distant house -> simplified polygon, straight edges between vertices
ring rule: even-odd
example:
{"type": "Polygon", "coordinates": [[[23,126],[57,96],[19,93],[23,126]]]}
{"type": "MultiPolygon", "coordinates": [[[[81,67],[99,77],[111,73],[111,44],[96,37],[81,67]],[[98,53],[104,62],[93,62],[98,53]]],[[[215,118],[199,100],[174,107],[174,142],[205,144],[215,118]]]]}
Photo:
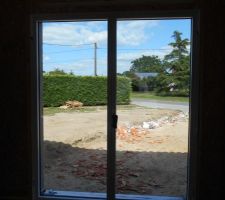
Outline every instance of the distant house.
{"type": "Polygon", "coordinates": [[[140,72],[142,73],[135,73],[135,75],[141,79],[146,78],[152,77],[156,77],[158,74],[159,73],[151,72],[142,72],[144,73],[140,72]]]}
{"type": "MultiPolygon", "coordinates": [[[[155,77],[159,74],[158,73],[148,72],[150,73],[146,72],[142,72],[144,73],[135,73],[136,76],[142,80],[146,78],[155,77]]],[[[138,90],[139,91],[149,91],[150,89],[148,83],[147,85],[147,81],[139,81],[138,90]]]]}
{"type": "Polygon", "coordinates": [[[177,89],[175,89],[176,85],[175,83],[170,83],[169,85],[168,83],[168,88],[170,88],[169,91],[171,92],[176,90],[177,92],[177,89]]]}

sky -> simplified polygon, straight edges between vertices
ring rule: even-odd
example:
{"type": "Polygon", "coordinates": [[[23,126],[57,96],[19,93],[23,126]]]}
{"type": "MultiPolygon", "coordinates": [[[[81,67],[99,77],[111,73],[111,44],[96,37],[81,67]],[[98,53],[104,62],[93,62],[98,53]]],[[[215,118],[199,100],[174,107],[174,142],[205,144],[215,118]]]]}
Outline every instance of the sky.
{"type": "MultiPolygon", "coordinates": [[[[76,75],[94,75],[94,43],[97,43],[97,75],[104,76],[107,74],[107,21],[85,21],[81,22],[47,22],[43,23],[43,69],[46,73],[57,68],[65,71],[66,72],[72,72],[76,75]]],[[[161,59],[172,50],[168,43],[173,42],[172,33],[176,30],[182,33],[182,38],[188,38],[190,41],[191,33],[191,19],[172,19],[170,20],[135,20],[117,21],[117,72],[121,73],[130,69],[131,65],[131,61],[141,57],[143,55],[147,56],[152,55],[156,55],[161,59]]]]}

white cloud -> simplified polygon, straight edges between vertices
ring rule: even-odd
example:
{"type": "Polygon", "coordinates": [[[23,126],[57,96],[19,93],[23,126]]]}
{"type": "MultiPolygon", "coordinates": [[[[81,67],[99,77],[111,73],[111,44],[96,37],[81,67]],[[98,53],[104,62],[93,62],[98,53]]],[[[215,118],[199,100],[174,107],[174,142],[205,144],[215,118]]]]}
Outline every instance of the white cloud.
{"type": "Polygon", "coordinates": [[[43,57],[43,61],[46,62],[44,61],[49,61],[50,59],[50,57],[44,54],[43,57]]]}
{"type": "Polygon", "coordinates": [[[136,52],[132,52],[122,53],[124,52],[118,53],[117,60],[118,72],[122,73],[121,72],[129,70],[131,65],[131,61],[132,61],[139,58],[143,56],[143,55],[148,56],[154,55],[160,57],[158,58],[163,59],[165,55],[171,52],[172,48],[173,47],[167,46],[165,46],[155,50],[145,50],[136,52]]]}
{"type": "MultiPolygon", "coordinates": [[[[81,44],[92,43],[96,42],[100,44],[106,43],[107,35],[107,31],[101,27],[100,28],[100,24],[96,23],[93,23],[93,25],[90,21],[87,25],[83,23],[65,23],[59,22],[61,23],[51,23],[43,27],[43,39],[44,43],[63,44],[72,45],[81,44]]],[[[101,24],[103,23],[102,21],[101,24]]]]}
{"type": "Polygon", "coordinates": [[[190,43],[188,46],[187,44],[187,49],[190,53],[191,47],[190,43]]]}
{"type": "Polygon", "coordinates": [[[118,36],[118,45],[131,45],[136,46],[144,43],[147,39],[151,38],[153,33],[148,31],[150,31],[150,28],[154,27],[158,25],[158,22],[155,20],[150,20],[152,21],[146,20],[134,20],[132,21],[119,21],[118,24],[118,32],[117,30],[118,36]]]}
{"type": "Polygon", "coordinates": [[[146,50],[134,52],[130,52],[122,53],[124,52],[118,53],[117,59],[120,61],[120,60],[124,60],[128,61],[136,59],[142,57],[142,55],[148,56],[153,55],[157,56],[161,59],[163,59],[165,55],[169,53],[170,51],[171,53],[172,48],[170,46],[167,46],[163,47],[159,48],[161,49],[146,50]]]}
{"type": "MultiPolygon", "coordinates": [[[[46,72],[54,70],[56,67],[63,70],[68,73],[72,71],[75,75],[94,75],[94,60],[92,59],[87,59],[77,60],[75,59],[74,61],[66,62],[62,62],[57,64],[57,62],[53,63],[48,63],[44,64],[44,71],[46,71],[46,72]]],[[[97,62],[97,74],[100,75],[107,75],[107,62],[106,58],[99,58],[97,62]]]]}
{"type": "MultiPolygon", "coordinates": [[[[100,45],[107,43],[107,22],[97,21],[92,22],[84,22],[83,23],[77,22],[67,22],[49,23],[44,25],[43,32],[43,39],[44,43],[69,44],[69,45],[74,44],[79,44],[92,43],[96,42],[100,45]]],[[[151,38],[153,34],[150,29],[158,25],[158,20],[135,20],[131,21],[118,21],[118,45],[131,45],[136,46],[144,43],[147,39],[151,38]]]]}
{"type": "MultiPolygon", "coordinates": [[[[74,59],[74,61],[61,62],[57,64],[57,62],[52,62],[54,63],[48,62],[44,63],[44,70],[47,71],[54,70],[54,68],[59,67],[59,68],[65,70],[63,71],[70,72],[71,70],[77,75],[93,75],[94,73],[94,60],[92,59],[77,59],[79,60],[74,59]]],[[[169,46],[165,46],[163,47],[162,47],[158,50],[147,50],[132,52],[118,52],[117,58],[117,62],[118,72],[123,73],[121,72],[129,70],[131,65],[131,61],[141,57],[143,55],[147,56],[154,55],[158,56],[161,59],[173,49],[169,46]]],[[[97,65],[97,71],[98,75],[106,75],[107,73],[107,59],[106,57],[98,56],[97,65]]]]}

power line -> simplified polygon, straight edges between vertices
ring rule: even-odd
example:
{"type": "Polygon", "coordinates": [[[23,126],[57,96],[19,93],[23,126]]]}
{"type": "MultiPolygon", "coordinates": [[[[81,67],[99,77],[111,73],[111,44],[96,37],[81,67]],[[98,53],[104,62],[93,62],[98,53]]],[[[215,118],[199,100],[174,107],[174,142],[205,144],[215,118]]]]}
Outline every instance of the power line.
{"type": "MultiPolygon", "coordinates": [[[[172,49],[153,48],[117,48],[117,50],[160,50],[167,51],[172,49]]],[[[63,44],[51,43],[44,43],[42,44],[49,45],[64,46],[76,46],[91,45],[95,45],[95,43],[86,43],[73,45],[71,44],[72,45],[67,44],[63,44]]],[[[96,48],[99,49],[107,49],[107,47],[98,47],[100,48],[96,48]]]]}
{"type": "Polygon", "coordinates": [[[68,62],[76,61],[89,60],[94,60],[94,58],[86,58],[84,59],[80,59],[66,60],[52,61],[53,62],[50,61],[49,63],[48,61],[43,63],[48,64],[56,63],[69,61],[68,62]]]}
{"type": "MultiPolygon", "coordinates": [[[[122,50],[120,51],[125,50],[158,50],[167,51],[172,49],[166,49],[162,48],[164,49],[160,48],[156,49],[158,48],[117,48],[117,50],[122,50]]],[[[100,47],[102,48],[97,48],[100,49],[108,49],[106,48],[100,47]]]]}
{"type": "MultiPolygon", "coordinates": [[[[89,60],[94,60],[94,75],[97,76],[97,49],[102,50],[106,50],[109,48],[105,47],[97,47],[97,43],[96,42],[94,43],[87,43],[71,45],[64,44],[50,43],[42,43],[45,45],[65,46],[74,47],[79,47],[87,45],[93,45],[93,48],[79,49],[67,51],[61,51],[46,53],[49,54],[53,54],[69,52],[76,51],[80,51],[90,49],[94,49],[94,58],[90,58],[89,60]]],[[[117,48],[118,51],[171,51],[171,49],[159,48],[117,48]]],[[[49,62],[45,63],[46,64],[56,63],[63,62],[67,62],[78,61],[87,60],[88,58],[85,59],[65,60],[49,62]]],[[[121,59],[124,60],[131,60],[129,59],[121,59]]]]}
{"type": "MultiPolygon", "coordinates": [[[[72,45],[61,44],[51,43],[43,43],[44,45],[48,45],[63,46],[69,46],[74,47],[75,45],[75,47],[79,46],[90,45],[94,45],[94,75],[97,76],[97,44],[96,42],[94,43],[87,43],[72,45]]],[[[62,54],[62,51],[61,52],[62,54]]]]}
{"type": "MultiPolygon", "coordinates": [[[[121,51],[125,50],[123,51],[131,51],[135,50],[133,51],[140,50],[144,50],[149,51],[153,50],[154,52],[154,50],[159,51],[171,51],[171,49],[167,48],[169,49],[159,48],[117,48],[117,50],[121,51]]],[[[103,50],[108,49],[106,48],[100,47],[102,48],[98,48],[98,49],[103,50]]]]}
{"type": "MultiPolygon", "coordinates": [[[[69,45],[71,44],[61,44],[51,43],[47,43],[43,42],[44,45],[48,45],[61,46],[67,46],[72,47],[76,46],[75,47],[87,45],[94,45],[94,75],[97,76],[97,45],[96,41],[95,43],[88,43],[84,44],[86,43],[80,44],[71,45],[73,44],[69,45]]],[[[62,51],[61,52],[62,54],[62,51]]]]}
{"type": "Polygon", "coordinates": [[[78,49],[65,51],[61,51],[49,52],[44,52],[47,54],[56,54],[69,52],[80,51],[92,49],[93,48],[87,48],[83,49],[78,49]]]}
{"type": "Polygon", "coordinates": [[[92,45],[95,43],[90,43],[76,44],[74,45],[70,44],[72,45],[67,44],[63,44],[51,43],[47,43],[43,42],[44,45],[49,45],[62,46],[72,46],[70,47],[77,46],[81,46],[88,45],[92,45]]]}
{"type": "MultiPolygon", "coordinates": [[[[133,51],[137,50],[152,50],[167,51],[172,49],[167,48],[169,49],[161,48],[118,48],[116,49],[121,51],[126,50],[130,51],[135,50],[133,51]]],[[[51,43],[44,43],[46,42],[42,43],[45,45],[49,45],[64,46],[72,46],[70,47],[77,46],[91,45],[95,45],[97,43],[87,43],[71,45],[67,44],[63,44],[51,43]]],[[[96,49],[107,49],[107,47],[99,47],[96,49]]],[[[77,51],[79,51],[78,49],[77,51]]]]}
{"type": "MultiPolygon", "coordinates": [[[[83,49],[78,49],[74,50],[62,51],[48,52],[44,52],[47,54],[57,54],[71,52],[81,51],[93,49],[94,48],[87,48],[83,49]]],[[[117,49],[117,50],[122,51],[134,51],[138,50],[137,51],[141,50],[139,51],[144,50],[150,50],[148,51],[152,50],[155,51],[153,50],[163,51],[167,51],[171,49],[117,49]]],[[[96,49],[103,50],[107,50],[107,48],[97,48],[96,46],[96,49]]]]}
{"type": "Polygon", "coordinates": [[[142,48],[138,49],[139,48],[135,49],[117,49],[120,51],[168,51],[172,49],[140,49],[142,48]]]}
{"type": "MultiPolygon", "coordinates": [[[[118,51],[170,51],[171,49],[167,48],[169,49],[161,48],[117,48],[118,51]]],[[[107,47],[97,47],[96,43],[87,43],[71,45],[64,44],[50,43],[42,43],[45,45],[49,45],[64,46],[77,47],[87,45],[94,45],[94,51],[98,50],[96,49],[103,50],[107,50],[107,47]]],[[[59,52],[54,52],[57,53],[70,52],[70,51],[57,51],[59,52]]],[[[71,50],[71,53],[73,51],[81,51],[85,49],[79,49],[77,50],[71,50]]],[[[90,49],[92,48],[88,48],[86,49],[90,49]]],[[[54,53],[53,51],[52,54],[54,53]]]]}

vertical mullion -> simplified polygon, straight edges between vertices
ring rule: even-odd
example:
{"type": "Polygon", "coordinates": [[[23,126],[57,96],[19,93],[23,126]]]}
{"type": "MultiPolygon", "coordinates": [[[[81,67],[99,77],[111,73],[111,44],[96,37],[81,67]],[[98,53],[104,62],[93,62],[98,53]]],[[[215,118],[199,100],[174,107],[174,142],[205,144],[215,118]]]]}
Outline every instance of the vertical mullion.
{"type": "Polygon", "coordinates": [[[116,19],[114,18],[109,18],[108,21],[108,76],[107,95],[108,101],[107,106],[108,104],[107,121],[107,174],[107,199],[110,200],[114,200],[115,198],[115,175],[116,169],[115,171],[116,163],[116,139],[115,135],[116,127],[112,124],[114,124],[114,117],[116,114],[116,60],[116,19]]]}
{"type": "Polygon", "coordinates": [[[43,26],[42,22],[38,22],[38,92],[39,100],[38,104],[39,120],[39,156],[38,154],[39,160],[39,188],[39,193],[41,193],[43,189],[44,183],[44,152],[43,148],[44,144],[43,127],[43,79],[42,75],[43,71],[43,26]]]}
{"type": "Polygon", "coordinates": [[[40,187],[39,182],[40,184],[39,175],[40,173],[39,156],[39,107],[39,78],[39,73],[38,69],[39,63],[39,49],[38,51],[39,45],[39,23],[37,23],[33,18],[32,21],[32,31],[31,29],[32,37],[32,42],[31,46],[32,56],[32,64],[33,70],[31,70],[32,83],[31,84],[32,92],[31,90],[32,107],[31,114],[32,118],[31,123],[32,121],[32,138],[34,145],[32,145],[33,165],[33,175],[32,179],[33,195],[35,199],[39,195],[40,187]]]}
{"type": "Polygon", "coordinates": [[[198,66],[199,66],[198,58],[199,56],[199,33],[200,35],[199,26],[199,15],[198,13],[194,13],[191,20],[192,20],[191,43],[192,43],[191,48],[191,72],[190,76],[191,78],[190,82],[191,84],[190,91],[191,91],[189,99],[190,100],[189,115],[189,137],[188,142],[189,140],[188,155],[188,174],[187,195],[187,199],[195,199],[197,190],[196,186],[198,177],[197,174],[198,149],[199,127],[199,111],[201,108],[199,102],[199,80],[201,79],[198,66]]]}

